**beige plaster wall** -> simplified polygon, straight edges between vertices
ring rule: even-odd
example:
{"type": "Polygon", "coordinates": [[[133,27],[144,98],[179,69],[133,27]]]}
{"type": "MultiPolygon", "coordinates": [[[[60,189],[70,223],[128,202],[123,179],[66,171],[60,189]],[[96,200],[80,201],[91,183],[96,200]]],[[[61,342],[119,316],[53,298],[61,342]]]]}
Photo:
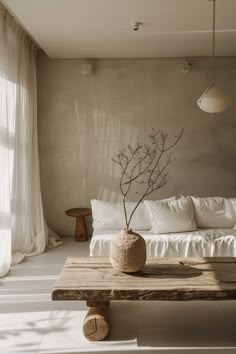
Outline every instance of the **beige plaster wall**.
{"type": "MultiPolygon", "coordinates": [[[[183,127],[185,132],[183,138],[174,152],[177,160],[171,170],[174,180],[166,187],[154,195],[152,199],[170,196],[176,194],[207,196],[217,195],[226,196],[236,196],[236,102],[223,114],[213,117],[201,111],[196,104],[197,99],[208,85],[209,59],[192,59],[193,69],[187,74],[182,73],[183,59],[157,59],[97,60],[92,76],[84,76],[81,72],[83,60],[50,60],[41,52],[38,57],[37,69],[38,81],[38,125],[42,192],[46,219],[51,227],[61,235],[74,234],[74,220],[64,215],[66,209],[77,206],[89,206],[92,198],[116,201],[119,197],[118,177],[119,172],[110,158],[126,144],[144,143],[152,128],[160,128],[174,135],[183,127]]],[[[217,63],[217,83],[226,91],[230,93],[235,102],[236,58],[218,58],[217,63]]]]}

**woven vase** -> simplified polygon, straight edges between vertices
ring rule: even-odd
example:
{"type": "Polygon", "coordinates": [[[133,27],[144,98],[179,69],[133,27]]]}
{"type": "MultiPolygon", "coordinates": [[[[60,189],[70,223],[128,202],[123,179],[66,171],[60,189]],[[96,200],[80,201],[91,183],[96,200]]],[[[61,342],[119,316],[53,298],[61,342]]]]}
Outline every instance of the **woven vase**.
{"type": "Polygon", "coordinates": [[[121,232],[114,236],[111,243],[110,254],[110,261],[113,267],[125,273],[133,273],[142,270],[145,264],[146,260],[146,245],[144,240],[142,236],[137,233],[133,232],[132,229],[122,229],[121,232]]]}

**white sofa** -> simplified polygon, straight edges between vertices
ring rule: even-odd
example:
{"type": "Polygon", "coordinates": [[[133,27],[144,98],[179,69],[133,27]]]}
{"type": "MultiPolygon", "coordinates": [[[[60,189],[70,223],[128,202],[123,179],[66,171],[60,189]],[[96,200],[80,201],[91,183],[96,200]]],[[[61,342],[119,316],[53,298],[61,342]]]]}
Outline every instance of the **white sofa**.
{"type": "MultiPolygon", "coordinates": [[[[207,198],[183,197],[177,198],[175,197],[163,200],[155,201],[144,201],[137,210],[130,226],[144,237],[146,243],[148,256],[159,257],[236,257],[236,229],[234,229],[236,222],[236,198],[229,198],[213,197],[207,198]]],[[[110,250],[110,245],[113,235],[119,232],[125,226],[122,204],[92,200],[91,203],[92,207],[94,232],[90,245],[90,256],[109,256],[110,250]]],[[[127,203],[128,215],[136,203],[127,203]]]]}

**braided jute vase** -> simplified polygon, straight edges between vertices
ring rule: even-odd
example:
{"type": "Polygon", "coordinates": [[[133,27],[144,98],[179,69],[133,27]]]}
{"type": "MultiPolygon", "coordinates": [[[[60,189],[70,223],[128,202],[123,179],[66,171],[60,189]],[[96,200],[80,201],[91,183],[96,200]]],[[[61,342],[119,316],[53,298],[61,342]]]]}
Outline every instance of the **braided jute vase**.
{"type": "Polygon", "coordinates": [[[133,273],[142,270],[145,264],[146,260],[146,245],[144,240],[142,236],[137,233],[133,232],[132,229],[123,229],[117,234],[113,238],[111,243],[110,254],[110,261],[113,267],[125,273],[133,273]]]}

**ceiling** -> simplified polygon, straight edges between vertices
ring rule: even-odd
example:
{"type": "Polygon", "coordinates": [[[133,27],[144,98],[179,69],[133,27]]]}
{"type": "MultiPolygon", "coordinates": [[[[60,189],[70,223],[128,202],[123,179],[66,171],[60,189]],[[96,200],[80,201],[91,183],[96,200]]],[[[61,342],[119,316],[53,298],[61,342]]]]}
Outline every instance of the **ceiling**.
{"type": "MultiPolygon", "coordinates": [[[[2,2],[17,19],[18,21],[38,44],[51,58],[132,58],[208,56],[211,52],[212,2],[207,0],[2,0],[2,2]],[[138,31],[132,31],[132,24],[135,20],[143,23],[138,31]]],[[[236,56],[236,0],[216,0],[216,54],[220,56],[236,56]]]]}

